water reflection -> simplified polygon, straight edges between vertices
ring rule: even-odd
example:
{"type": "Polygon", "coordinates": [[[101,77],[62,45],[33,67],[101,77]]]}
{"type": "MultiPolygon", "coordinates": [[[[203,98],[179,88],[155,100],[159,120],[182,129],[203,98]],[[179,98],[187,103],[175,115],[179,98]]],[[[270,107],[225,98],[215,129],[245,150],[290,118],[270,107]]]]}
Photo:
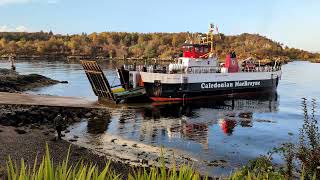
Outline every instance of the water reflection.
{"type": "Polygon", "coordinates": [[[109,126],[109,119],[92,119],[88,121],[87,128],[87,133],[92,134],[102,134],[107,131],[107,132],[124,136],[130,139],[138,140],[147,143],[153,143],[166,145],[170,146],[172,141],[186,142],[191,141],[201,145],[203,149],[209,149],[210,140],[210,132],[214,126],[220,127],[220,132],[228,136],[232,136],[237,126],[246,127],[253,127],[253,113],[260,112],[273,112],[278,110],[278,97],[276,93],[272,94],[260,94],[257,96],[251,96],[248,98],[212,99],[208,101],[184,103],[154,103],[143,108],[139,109],[118,109],[113,112],[113,116],[109,126]]]}
{"type": "MultiPolygon", "coordinates": [[[[148,142],[148,138],[152,142],[157,142],[165,137],[169,139],[183,139],[193,141],[202,145],[202,148],[208,149],[209,141],[210,127],[218,125],[222,133],[230,137],[234,133],[236,126],[247,127],[253,127],[253,114],[256,113],[273,112],[277,111],[279,105],[277,93],[260,93],[258,94],[252,94],[247,97],[243,97],[212,99],[205,101],[201,101],[185,103],[152,103],[152,105],[136,111],[135,118],[141,117],[139,136],[139,140],[142,141],[148,142]]],[[[124,130],[120,127],[119,131],[128,131],[129,129],[124,130]]],[[[119,123],[123,121],[121,116],[119,123]]]]}

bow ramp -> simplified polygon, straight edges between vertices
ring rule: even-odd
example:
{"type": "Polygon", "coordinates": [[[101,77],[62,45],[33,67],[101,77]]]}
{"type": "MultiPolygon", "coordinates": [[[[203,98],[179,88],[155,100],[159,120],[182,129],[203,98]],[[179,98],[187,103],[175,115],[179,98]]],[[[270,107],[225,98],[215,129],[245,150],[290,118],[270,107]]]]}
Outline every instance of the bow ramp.
{"type": "MultiPolygon", "coordinates": [[[[147,100],[146,92],[144,87],[128,88],[127,83],[129,82],[124,82],[127,84],[123,84],[116,86],[111,86],[108,81],[101,68],[96,61],[87,61],[81,60],[83,61],[80,61],[84,69],[93,91],[98,98],[103,101],[109,101],[117,103],[122,102],[134,102],[143,100],[143,101],[147,100]]],[[[124,81],[120,79],[120,83],[124,81]]]]}
{"type": "Polygon", "coordinates": [[[81,63],[84,69],[88,79],[95,94],[97,96],[100,98],[104,98],[109,99],[113,101],[115,101],[115,98],[110,85],[105,76],[102,70],[96,61],[81,61],[81,63]]]}

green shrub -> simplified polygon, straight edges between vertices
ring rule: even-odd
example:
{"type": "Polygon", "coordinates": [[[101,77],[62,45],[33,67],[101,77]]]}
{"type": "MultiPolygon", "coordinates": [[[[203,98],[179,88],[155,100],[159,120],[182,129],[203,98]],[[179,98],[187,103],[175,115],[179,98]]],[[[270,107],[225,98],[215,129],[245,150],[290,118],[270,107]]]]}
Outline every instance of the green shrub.
{"type": "Polygon", "coordinates": [[[50,156],[48,145],[47,144],[46,151],[46,155],[42,159],[41,163],[37,166],[37,157],[35,160],[34,165],[31,170],[31,168],[25,165],[23,158],[21,161],[20,167],[18,168],[17,164],[12,161],[10,157],[7,163],[7,176],[8,180],[69,180],[73,179],[82,180],[106,180],[121,179],[121,176],[117,174],[110,170],[110,162],[106,164],[106,165],[100,173],[96,165],[86,165],[81,162],[74,166],[68,164],[69,158],[69,154],[70,150],[69,148],[68,154],[65,160],[60,164],[55,167],[53,162],[50,156]]]}
{"type": "MultiPolygon", "coordinates": [[[[122,179],[122,175],[116,173],[110,169],[110,160],[106,165],[103,170],[99,171],[99,169],[97,166],[90,164],[91,165],[84,164],[81,160],[76,166],[68,165],[70,148],[66,159],[62,163],[55,166],[51,158],[49,151],[48,144],[46,147],[46,155],[42,159],[41,163],[37,166],[37,158],[35,159],[34,166],[31,168],[25,165],[24,159],[22,159],[18,169],[17,163],[13,162],[9,156],[7,163],[7,176],[8,180],[69,180],[73,179],[82,180],[111,180],[122,179]]],[[[207,177],[201,177],[200,173],[194,170],[192,166],[188,165],[183,165],[177,170],[175,163],[173,164],[172,168],[168,169],[166,168],[163,157],[160,162],[162,163],[160,168],[153,166],[150,168],[145,168],[138,170],[134,171],[128,175],[128,179],[133,180],[167,180],[165,179],[174,180],[194,180],[207,179],[207,177]]]]}
{"type": "Polygon", "coordinates": [[[269,180],[274,179],[280,180],[285,178],[282,173],[274,168],[272,163],[269,157],[265,156],[261,156],[253,160],[250,160],[247,165],[236,171],[229,177],[230,180],[247,179],[271,179],[269,180]]]}

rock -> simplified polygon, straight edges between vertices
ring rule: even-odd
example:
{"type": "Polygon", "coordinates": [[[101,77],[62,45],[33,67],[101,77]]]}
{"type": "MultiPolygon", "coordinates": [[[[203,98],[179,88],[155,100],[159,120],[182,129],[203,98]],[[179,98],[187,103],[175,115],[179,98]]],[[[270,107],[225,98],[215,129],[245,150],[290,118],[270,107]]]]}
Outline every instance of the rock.
{"type": "MultiPolygon", "coordinates": [[[[14,72],[16,73],[7,73],[1,74],[1,82],[0,91],[9,92],[17,92],[29,90],[34,88],[41,87],[58,83],[58,81],[51,79],[41,75],[35,74],[23,75],[19,75],[21,74],[14,72]]],[[[5,69],[0,69],[1,72],[5,69]]]]}
{"type": "Polygon", "coordinates": [[[231,117],[235,117],[236,116],[235,113],[229,113],[225,116],[231,117]]]}
{"type": "Polygon", "coordinates": [[[66,133],[70,133],[70,130],[66,129],[68,130],[63,131],[66,133]]]}
{"type": "Polygon", "coordinates": [[[141,156],[146,153],[143,151],[141,152],[136,155],[141,156]]]}
{"type": "Polygon", "coordinates": [[[20,128],[16,128],[15,131],[19,134],[26,134],[28,132],[25,130],[20,128]]]}
{"type": "Polygon", "coordinates": [[[76,116],[76,117],[73,118],[74,122],[80,122],[82,120],[80,118],[76,116]]]}
{"type": "Polygon", "coordinates": [[[76,139],[71,139],[68,141],[72,142],[76,142],[78,140],[76,139]]]}
{"type": "Polygon", "coordinates": [[[141,163],[144,164],[148,165],[148,160],[144,159],[143,160],[142,158],[141,163]]]}
{"type": "Polygon", "coordinates": [[[21,127],[25,124],[21,123],[20,123],[16,126],[19,127],[21,127]]]}
{"type": "Polygon", "coordinates": [[[76,139],[78,139],[80,137],[76,135],[75,134],[73,138],[76,139]]]}
{"type": "Polygon", "coordinates": [[[0,133],[3,132],[2,128],[1,130],[0,128],[0,133]]]}
{"type": "Polygon", "coordinates": [[[39,129],[41,127],[39,125],[35,124],[31,124],[30,127],[32,129],[39,129]]]}
{"type": "Polygon", "coordinates": [[[226,165],[227,161],[223,160],[214,160],[207,163],[208,166],[212,166],[217,167],[217,166],[224,167],[226,165]]]}
{"type": "Polygon", "coordinates": [[[252,118],[252,112],[248,112],[244,113],[240,113],[239,116],[241,118],[252,118]]]}
{"type": "Polygon", "coordinates": [[[124,147],[128,146],[127,145],[126,143],[121,145],[124,147]]]}
{"type": "Polygon", "coordinates": [[[85,114],[85,118],[86,116],[87,118],[93,115],[92,114],[92,113],[89,112],[85,114]]]}
{"type": "Polygon", "coordinates": [[[118,139],[112,139],[111,142],[113,143],[118,139]]]}
{"type": "Polygon", "coordinates": [[[60,81],[60,83],[64,84],[68,84],[68,81],[60,81]]]}
{"type": "Polygon", "coordinates": [[[43,132],[44,135],[48,135],[51,134],[47,131],[43,132]]]}
{"type": "Polygon", "coordinates": [[[275,123],[275,121],[263,119],[256,119],[256,122],[264,122],[271,123],[275,123]]]}
{"type": "Polygon", "coordinates": [[[138,147],[137,144],[134,144],[131,146],[137,148],[138,147]]]}

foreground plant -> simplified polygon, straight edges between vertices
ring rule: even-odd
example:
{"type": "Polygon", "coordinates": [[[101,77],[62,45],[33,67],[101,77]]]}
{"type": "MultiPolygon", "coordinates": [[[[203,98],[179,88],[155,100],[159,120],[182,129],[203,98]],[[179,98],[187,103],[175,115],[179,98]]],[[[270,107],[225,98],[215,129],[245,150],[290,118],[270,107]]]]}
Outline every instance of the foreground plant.
{"type": "Polygon", "coordinates": [[[307,99],[303,97],[302,102],[302,106],[304,117],[304,121],[303,125],[300,129],[299,139],[299,143],[295,144],[291,142],[284,143],[279,147],[274,149],[270,153],[269,157],[263,156],[251,161],[245,166],[231,175],[230,179],[298,179],[296,178],[305,179],[309,179],[316,180],[320,175],[320,135],[318,126],[318,122],[316,118],[316,100],[312,99],[311,103],[311,107],[309,108],[307,99]],[[285,168],[275,168],[272,163],[271,158],[273,153],[280,153],[282,156],[285,163],[285,168]],[[311,109],[311,114],[309,113],[311,109]]]}
{"type": "Polygon", "coordinates": [[[134,172],[129,174],[128,179],[131,180],[198,180],[202,179],[204,180],[208,179],[208,176],[201,176],[200,172],[195,170],[192,166],[188,165],[185,164],[180,166],[177,170],[175,162],[173,163],[172,168],[168,169],[166,168],[164,158],[163,160],[163,155],[161,155],[161,167],[157,167],[153,166],[152,167],[148,169],[144,168],[143,170],[134,171],[134,172]]]}
{"type": "Polygon", "coordinates": [[[229,178],[231,180],[240,180],[244,179],[253,180],[258,180],[262,179],[266,180],[268,179],[273,180],[279,180],[286,179],[282,172],[276,169],[273,165],[271,161],[270,157],[265,156],[261,156],[261,157],[249,161],[248,164],[239,170],[234,172],[229,178]]]}
{"type": "MultiPolygon", "coordinates": [[[[39,165],[37,163],[38,159],[36,158],[34,162],[34,166],[31,168],[25,165],[24,159],[22,159],[18,169],[17,163],[13,162],[10,156],[7,162],[7,176],[8,180],[71,180],[75,179],[80,180],[112,180],[121,179],[124,177],[121,175],[116,173],[110,169],[110,160],[106,165],[103,170],[100,171],[98,167],[94,165],[90,164],[90,165],[85,164],[81,161],[75,166],[69,165],[68,163],[69,159],[70,147],[66,159],[62,163],[55,166],[51,158],[49,151],[48,144],[46,147],[46,154],[39,165]]],[[[181,165],[178,171],[174,162],[173,168],[167,169],[162,154],[161,159],[161,167],[152,166],[151,168],[145,168],[138,170],[134,171],[128,175],[128,179],[135,180],[155,180],[162,179],[164,180],[169,179],[173,180],[177,179],[182,180],[191,180],[207,179],[207,177],[201,177],[200,173],[196,171],[189,165],[181,165]]]]}
{"type": "Polygon", "coordinates": [[[18,168],[17,164],[12,161],[10,157],[7,163],[7,176],[8,180],[67,180],[71,179],[84,180],[106,180],[121,179],[121,176],[113,172],[115,171],[110,170],[110,163],[109,161],[101,172],[96,166],[91,164],[89,165],[84,164],[81,162],[74,166],[68,164],[69,159],[70,147],[68,153],[68,154],[65,160],[60,164],[55,167],[50,155],[48,145],[46,147],[46,154],[39,165],[37,165],[37,157],[35,160],[34,165],[32,169],[25,165],[23,158],[21,161],[20,168],[18,168]]]}

